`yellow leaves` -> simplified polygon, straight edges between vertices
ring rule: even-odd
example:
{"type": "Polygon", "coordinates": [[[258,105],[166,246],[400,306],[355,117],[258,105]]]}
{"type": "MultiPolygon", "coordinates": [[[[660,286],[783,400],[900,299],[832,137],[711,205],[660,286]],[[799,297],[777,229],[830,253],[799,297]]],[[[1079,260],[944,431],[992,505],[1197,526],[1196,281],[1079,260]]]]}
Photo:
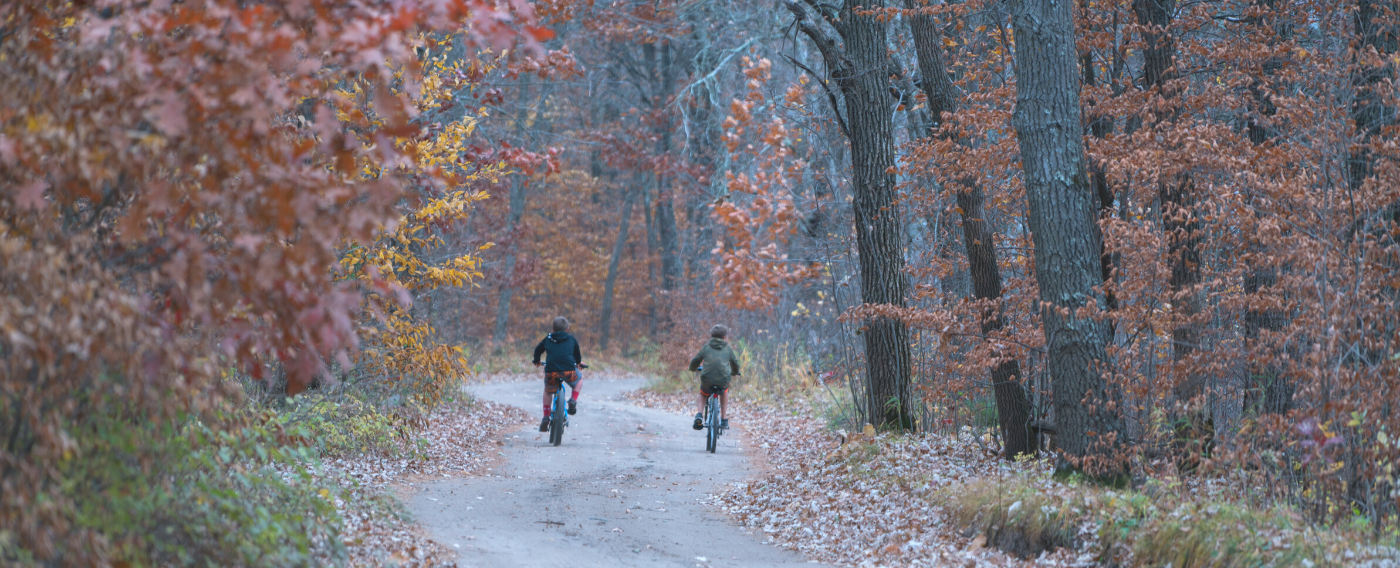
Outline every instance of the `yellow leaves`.
{"type": "Polygon", "coordinates": [[[945,36],[943,38],[943,42],[946,47],[957,47],[957,42],[953,39],[949,37],[945,36]]]}
{"type": "MultiPolygon", "coordinates": [[[[456,164],[468,144],[469,138],[476,128],[480,119],[470,116],[465,116],[461,120],[446,125],[440,133],[429,140],[417,143],[418,161],[421,168],[436,168],[456,164]]],[[[465,183],[481,178],[483,174],[489,177],[497,174],[502,168],[498,165],[491,165],[481,173],[470,175],[454,175],[454,182],[465,183]]]]}
{"type": "Polygon", "coordinates": [[[46,113],[39,113],[30,115],[26,117],[26,128],[29,133],[38,133],[47,130],[51,121],[50,115],[46,113]]]}

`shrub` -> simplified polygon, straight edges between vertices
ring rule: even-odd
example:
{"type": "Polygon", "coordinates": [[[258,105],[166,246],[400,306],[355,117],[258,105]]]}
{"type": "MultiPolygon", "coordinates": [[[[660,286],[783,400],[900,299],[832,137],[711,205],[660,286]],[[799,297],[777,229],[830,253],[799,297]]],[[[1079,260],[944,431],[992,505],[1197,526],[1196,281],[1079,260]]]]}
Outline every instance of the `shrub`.
{"type": "MultiPolygon", "coordinates": [[[[343,562],[346,555],[339,537],[341,522],[331,501],[340,490],[317,483],[308,465],[315,462],[314,449],[292,443],[305,438],[308,432],[283,429],[259,416],[241,413],[215,428],[189,415],[166,421],[150,421],[114,403],[69,429],[75,436],[75,450],[58,461],[62,495],[75,504],[71,522],[96,537],[85,543],[68,542],[62,556],[100,551],[109,562],[134,566],[203,565],[304,566],[343,562]]],[[[28,551],[0,546],[0,556],[13,560],[30,560],[28,551]]]]}
{"type": "MultiPolygon", "coordinates": [[[[374,403],[362,391],[350,390],[342,394],[309,393],[287,400],[276,416],[278,423],[303,428],[310,434],[311,441],[322,456],[342,456],[360,453],[376,453],[393,456],[399,456],[411,432],[403,420],[396,420],[394,407],[374,403]]],[[[406,413],[405,408],[398,411],[406,413]]]]}
{"type": "Polygon", "coordinates": [[[983,479],[948,493],[947,506],[952,522],[974,534],[984,534],[990,545],[1024,557],[1057,547],[1082,548],[1104,564],[1153,568],[1305,567],[1335,565],[1345,560],[1359,561],[1384,551],[1357,548],[1367,538],[1365,527],[1310,527],[1295,510],[1280,507],[1260,508],[1222,501],[1158,481],[1149,482],[1141,491],[1117,491],[1072,478],[1061,484],[1037,475],[1017,475],[999,479],[983,479]],[[1077,542],[1078,534],[1093,534],[1089,542],[1077,542]]]}
{"type": "Polygon", "coordinates": [[[1024,558],[1033,556],[1043,551],[1064,547],[1075,548],[1077,528],[1076,518],[1083,510],[1073,506],[1073,501],[1065,501],[1028,484],[989,479],[985,479],[965,486],[950,501],[948,510],[957,526],[968,528],[969,534],[983,534],[988,544],[1024,558]]]}

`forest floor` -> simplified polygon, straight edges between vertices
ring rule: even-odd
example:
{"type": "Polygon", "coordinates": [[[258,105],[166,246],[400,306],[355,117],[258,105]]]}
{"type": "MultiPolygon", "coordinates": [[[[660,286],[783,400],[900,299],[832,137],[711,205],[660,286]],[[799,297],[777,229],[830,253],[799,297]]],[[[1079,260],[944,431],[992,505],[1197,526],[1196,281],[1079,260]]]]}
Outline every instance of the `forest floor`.
{"type": "MultiPolygon", "coordinates": [[[[1058,566],[1095,565],[1064,549],[1027,562],[995,549],[944,522],[942,508],[933,504],[939,491],[955,483],[1011,472],[1008,467],[1035,468],[1036,464],[1009,466],[968,439],[881,437],[887,447],[865,445],[857,441],[841,442],[862,436],[830,431],[816,417],[821,415],[805,402],[789,405],[747,404],[735,395],[730,421],[749,427],[755,450],[767,466],[765,475],[735,486],[717,499],[716,506],[746,528],[764,536],[764,541],[797,551],[814,560],[849,566],[929,566],[946,567],[1058,566]],[[848,461],[870,466],[858,472],[847,466],[848,461]],[[900,480],[921,480],[917,486],[900,486],[900,480]]],[[[637,404],[678,413],[693,413],[690,393],[659,393],[640,389],[629,396],[637,404]]]]}
{"type": "Polygon", "coordinates": [[[496,433],[528,419],[521,409],[485,400],[466,399],[459,403],[446,405],[431,417],[428,428],[416,436],[423,443],[417,458],[392,458],[365,454],[349,458],[326,459],[325,474],[339,479],[349,491],[335,502],[346,523],[341,537],[348,550],[350,566],[438,567],[455,565],[455,552],[428,537],[393,495],[408,492],[426,480],[446,479],[483,474],[500,461],[496,433]]]}
{"type": "MultiPolygon", "coordinates": [[[[750,444],[744,431],[732,428],[715,454],[703,452],[703,436],[691,428],[687,417],[635,405],[622,395],[647,384],[641,377],[610,379],[586,377],[577,414],[571,417],[562,446],[554,447],[538,429],[538,410],[502,429],[496,437],[503,459],[478,475],[417,482],[404,497],[407,508],[432,539],[458,552],[457,564],[463,568],[562,565],[586,567],[645,566],[764,567],[809,564],[807,559],[782,547],[764,546],[756,533],[727,520],[716,503],[717,495],[756,476],[756,466],[743,450],[750,444]]],[[[540,407],[540,381],[488,382],[468,387],[478,400],[534,409],[540,407]]]]}
{"type": "MultiPolygon", "coordinates": [[[[1318,527],[1285,506],[1264,507],[1247,503],[1238,481],[1225,476],[1149,480],[1137,489],[1117,490],[1091,484],[1053,480],[1049,458],[1008,464],[968,427],[959,432],[904,435],[833,431],[820,422],[820,404],[799,397],[750,405],[732,394],[731,421],[749,431],[751,448],[765,465],[763,474],[720,494],[713,506],[769,543],[800,552],[809,559],[843,566],[1016,567],[1071,567],[1128,566],[1163,567],[1265,566],[1311,568],[1319,566],[1400,567],[1400,549],[1375,544],[1364,527],[1318,527]]],[[[690,393],[630,392],[634,403],[683,415],[693,413],[690,393]]]]}
{"type": "Polygon", "coordinates": [[[620,372],[588,378],[562,447],[553,447],[538,429],[540,383],[532,373],[481,376],[469,386],[474,402],[438,414],[425,434],[427,460],[330,460],[329,468],[359,478],[364,502],[342,503],[352,565],[498,567],[562,564],[573,566],[776,566],[813,563],[846,566],[1030,567],[1270,565],[1400,567],[1394,548],[1361,545],[1353,532],[1312,529],[1285,510],[1232,506],[1231,485],[1218,479],[1187,479],[1160,495],[1153,487],[1121,492],[1051,480],[1047,460],[1008,464],[972,434],[873,435],[829,430],[811,402],[797,398],[752,404],[735,395],[730,429],[716,455],[703,452],[703,437],[689,427],[693,394],[646,391],[646,377],[620,372]],[[1236,556],[1209,556],[1229,547],[1236,556]],[[392,491],[399,499],[370,498],[392,491]]]}

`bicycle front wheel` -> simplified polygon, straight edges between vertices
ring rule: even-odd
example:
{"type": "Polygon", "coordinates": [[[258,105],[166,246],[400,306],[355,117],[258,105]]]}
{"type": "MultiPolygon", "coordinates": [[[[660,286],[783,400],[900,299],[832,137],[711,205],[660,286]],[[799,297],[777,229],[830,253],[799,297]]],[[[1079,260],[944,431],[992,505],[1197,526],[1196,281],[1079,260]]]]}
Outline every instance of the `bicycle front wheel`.
{"type": "Polygon", "coordinates": [[[720,412],[718,404],[715,397],[711,397],[707,409],[708,418],[707,422],[708,430],[707,435],[706,450],[711,453],[715,453],[720,430],[720,412]]]}

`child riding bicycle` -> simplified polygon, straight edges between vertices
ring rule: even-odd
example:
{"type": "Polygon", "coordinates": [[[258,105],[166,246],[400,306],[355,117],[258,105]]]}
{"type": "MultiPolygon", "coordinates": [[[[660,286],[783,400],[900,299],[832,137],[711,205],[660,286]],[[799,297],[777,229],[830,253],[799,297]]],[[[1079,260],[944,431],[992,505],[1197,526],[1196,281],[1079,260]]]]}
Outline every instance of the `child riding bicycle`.
{"type": "Polygon", "coordinates": [[[567,319],[561,316],[554,319],[552,323],[552,331],[536,347],[533,354],[533,364],[537,367],[541,366],[540,356],[547,353],[545,368],[545,388],[543,398],[544,417],[540,426],[540,432],[548,432],[552,395],[562,388],[562,383],[567,383],[571,390],[571,397],[567,405],[567,414],[572,415],[576,414],[581,382],[577,369],[587,368],[582,361],[580,348],[576,339],[568,333],[570,325],[567,319]]]}
{"type": "Polygon", "coordinates": [[[690,362],[689,368],[691,372],[702,370],[701,379],[701,387],[698,402],[699,411],[696,415],[693,425],[694,430],[703,430],[703,416],[707,394],[719,394],[721,409],[721,428],[728,428],[727,413],[727,391],[729,387],[731,376],[741,376],[739,362],[725,340],[729,329],[723,325],[714,325],[710,331],[711,339],[690,362]]]}

